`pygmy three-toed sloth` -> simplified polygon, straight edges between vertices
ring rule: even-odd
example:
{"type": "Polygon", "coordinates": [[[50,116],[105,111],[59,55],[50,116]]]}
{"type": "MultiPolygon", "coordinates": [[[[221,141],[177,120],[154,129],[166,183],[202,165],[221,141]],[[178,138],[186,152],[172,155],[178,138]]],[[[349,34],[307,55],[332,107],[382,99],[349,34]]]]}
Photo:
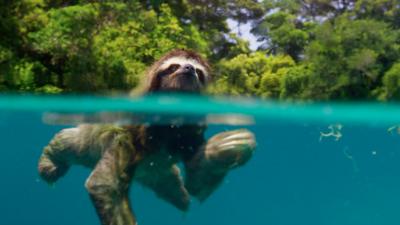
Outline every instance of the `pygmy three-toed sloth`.
{"type": "MultiPolygon", "coordinates": [[[[38,165],[40,175],[46,182],[53,183],[65,174],[70,166],[74,164],[82,165],[93,169],[85,184],[102,224],[107,225],[136,225],[136,220],[132,212],[128,196],[128,192],[132,179],[151,189],[161,198],[169,202],[179,209],[186,211],[189,205],[191,195],[202,201],[206,199],[221,182],[230,169],[238,167],[249,160],[255,148],[256,143],[252,133],[244,129],[223,132],[219,133],[207,140],[204,139],[205,125],[201,124],[165,125],[142,125],[122,126],[102,124],[84,124],[74,128],[64,129],[58,133],[44,149],[38,165]],[[178,162],[183,162],[185,173],[185,180],[181,176],[178,162]]],[[[146,75],[147,82],[144,89],[145,93],[164,92],[187,92],[200,93],[210,80],[208,63],[197,54],[191,51],[181,50],[176,50],[167,54],[151,66],[146,75]]]]}

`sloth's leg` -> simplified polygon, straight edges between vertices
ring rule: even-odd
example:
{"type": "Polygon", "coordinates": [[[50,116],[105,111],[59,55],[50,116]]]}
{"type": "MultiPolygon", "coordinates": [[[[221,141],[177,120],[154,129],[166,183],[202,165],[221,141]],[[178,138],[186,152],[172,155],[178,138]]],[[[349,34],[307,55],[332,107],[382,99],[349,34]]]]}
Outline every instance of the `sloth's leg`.
{"type": "Polygon", "coordinates": [[[190,194],[198,198],[200,201],[204,201],[219,185],[229,170],[240,166],[246,163],[251,157],[255,149],[256,143],[254,136],[251,132],[245,129],[241,129],[232,131],[223,132],[213,136],[207,142],[194,157],[189,160],[185,161],[186,175],[186,181],[185,185],[190,194]]]}
{"type": "Polygon", "coordinates": [[[129,188],[132,176],[133,176],[133,162],[135,155],[135,150],[133,146],[129,135],[122,132],[115,135],[103,153],[102,157],[97,164],[87,180],[85,185],[89,193],[98,215],[103,225],[136,225],[136,220],[131,210],[128,195],[129,188]]]}
{"type": "Polygon", "coordinates": [[[163,167],[157,168],[157,165],[152,165],[150,169],[149,165],[139,169],[143,172],[137,172],[142,174],[134,178],[145,186],[151,189],[155,192],[157,196],[163,199],[172,204],[179,209],[183,211],[187,211],[190,203],[190,197],[185,187],[180,171],[179,167],[175,165],[171,165],[168,167],[163,167]]]}
{"type": "Polygon", "coordinates": [[[42,178],[44,180],[49,183],[53,183],[65,174],[68,170],[70,166],[70,161],[74,154],[72,151],[74,143],[74,137],[78,131],[78,128],[73,128],[69,129],[65,129],[58,133],[44,149],[39,161],[39,167],[38,165],[39,174],[42,178]]]}

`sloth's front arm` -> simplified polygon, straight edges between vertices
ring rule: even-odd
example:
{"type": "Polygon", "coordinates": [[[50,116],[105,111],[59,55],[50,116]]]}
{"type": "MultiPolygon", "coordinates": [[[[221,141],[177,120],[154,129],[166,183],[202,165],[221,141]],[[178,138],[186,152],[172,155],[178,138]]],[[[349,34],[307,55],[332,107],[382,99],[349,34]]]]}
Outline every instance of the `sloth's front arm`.
{"type": "Polygon", "coordinates": [[[110,125],[82,125],[76,128],[64,129],[54,137],[50,143],[44,150],[39,162],[39,173],[43,179],[49,183],[52,183],[65,174],[70,166],[74,164],[80,164],[94,169],[87,180],[85,185],[89,193],[98,215],[103,225],[135,225],[136,221],[130,207],[128,195],[129,188],[134,171],[135,160],[139,157],[131,139],[130,133],[121,128],[110,125]]]}
{"type": "Polygon", "coordinates": [[[220,184],[229,171],[246,163],[251,158],[256,146],[255,136],[249,131],[245,129],[236,130],[218,133],[209,139],[192,158],[190,158],[185,161],[186,176],[185,186],[189,193],[197,198],[201,201],[205,200],[220,184]]]}
{"type": "Polygon", "coordinates": [[[113,137],[108,146],[104,146],[102,157],[97,164],[87,180],[85,185],[89,193],[101,221],[105,225],[136,225],[136,220],[132,212],[129,200],[129,189],[134,170],[135,150],[132,144],[130,136],[125,133],[120,133],[113,137]]]}

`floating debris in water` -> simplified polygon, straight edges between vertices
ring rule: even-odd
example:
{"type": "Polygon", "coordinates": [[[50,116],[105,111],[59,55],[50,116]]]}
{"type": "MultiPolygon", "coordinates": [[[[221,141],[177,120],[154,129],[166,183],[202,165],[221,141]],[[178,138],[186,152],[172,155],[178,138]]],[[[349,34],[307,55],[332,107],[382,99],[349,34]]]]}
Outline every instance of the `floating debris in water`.
{"type": "Polygon", "coordinates": [[[395,125],[393,126],[388,128],[387,131],[388,132],[393,135],[396,134],[400,135],[400,125],[395,125]]]}
{"type": "Polygon", "coordinates": [[[322,141],[323,138],[332,137],[334,137],[336,142],[337,141],[340,140],[343,135],[342,135],[341,131],[343,127],[343,125],[341,124],[331,124],[333,125],[329,125],[328,128],[330,132],[326,133],[322,132],[320,132],[320,139],[318,140],[322,141]]]}
{"type": "Polygon", "coordinates": [[[354,172],[357,172],[355,173],[359,172],[359,168],[356,161],[353,156],[349,151],[349,149],[350,148],[346,147],[344,148],[343,149],[343,153],[346,157],[347,158],[350,160],[351,160],[354,172]]]}

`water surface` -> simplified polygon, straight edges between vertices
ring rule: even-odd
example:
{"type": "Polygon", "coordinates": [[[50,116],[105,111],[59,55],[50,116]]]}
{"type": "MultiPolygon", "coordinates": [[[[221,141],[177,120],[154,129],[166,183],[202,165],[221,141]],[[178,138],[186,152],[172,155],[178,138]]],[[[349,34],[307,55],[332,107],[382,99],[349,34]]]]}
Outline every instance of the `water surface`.
{"type": "Polygon", "coordinates": [[[29,96],[0,96],[0,135],[2,143],[0,162],[0,178],[2,182],[0,194],[0,224],[9,225],[39,224],[46,225],[62,225],[79,224],[92,225],[100,224],[83,185],[90,171],[80,167],[73,167],[66,176],[59,180],[54,187],[50,187],[38,178],[37,162],[43,148],[56,132],[74,123],[68,118],[61,125],[55,125],[58,120],[45,120],[49,112],[63,113],[69,115],[85,115],[79,118],[92,118],[95,123],[105,117],[93,117],[101,113],[119,113],[117,117],[107,116],[110,121],[127,123],[126,115],[134,114],[147,115],[135,121],[141,122],[153,116],[180,115],[192,122],[209,114],[220,119],[211,119],[207,137],[220,131],[245,127],[253,131],[256,135],[258,146],[255,154],[248,164],[231,172],[217,191],[203,204],[193,201],[190,211],[184,214],[158,198],[150,191],[136,184],[131,191],[131,201],[140,225],[170,224],[181,225],[227,224],[232,225],[252,224],[261,225],[301,224],[316,225],[395,225],[400,224],[400,137],[397,131],[400,120],[400,106],[391,104],[372,104],[362,103],[332,104],[326,103],[316,104],[267,102],[251,99],[198,98],[193,96],[154,96],[143,99],[91,97],[87,96],[51,97],[29,96]]]}

